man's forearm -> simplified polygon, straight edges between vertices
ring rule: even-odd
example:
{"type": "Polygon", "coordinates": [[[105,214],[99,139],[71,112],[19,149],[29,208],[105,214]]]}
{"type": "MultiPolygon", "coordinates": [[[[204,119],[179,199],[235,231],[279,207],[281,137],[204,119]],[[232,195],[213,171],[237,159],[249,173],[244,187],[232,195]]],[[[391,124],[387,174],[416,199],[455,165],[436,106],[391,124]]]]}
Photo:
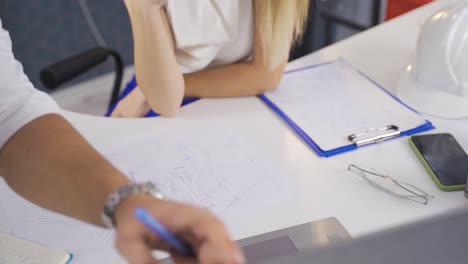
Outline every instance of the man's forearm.
{"type": "Polygon", "coordinates": [[[17,132],[8,142],[0,152],[0,175],[4,177],[9,186],[19,194],[29,200],[41,206],[97,225],[101,225],[100,214],[108,194],[117,188],[128,183],[128,179],[124,176],[91,147],[81,135],[63,118],[58,115],[46,115],[31,122],[17,132]]]}

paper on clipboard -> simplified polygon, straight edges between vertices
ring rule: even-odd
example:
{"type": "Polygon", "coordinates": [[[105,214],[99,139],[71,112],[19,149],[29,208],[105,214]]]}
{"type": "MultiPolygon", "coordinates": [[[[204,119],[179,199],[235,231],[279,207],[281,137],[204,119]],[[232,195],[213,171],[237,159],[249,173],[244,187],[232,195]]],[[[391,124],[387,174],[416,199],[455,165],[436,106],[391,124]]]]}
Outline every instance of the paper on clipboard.
{"type": "Polygon", "coordinates": [[[398,127],[400,131],[407,131],[425,125],[428,121],[411,109],[401,103],[342,59],[333,62],[302,69],[285,74],[277,90],[264,95],[276,106],[306,134],[310,137],[319,148],[325,151],[331,150],[352,144],[348,138],[350,135],[363,132],[373,128],[382,128],[394,125],[398,127]]]}

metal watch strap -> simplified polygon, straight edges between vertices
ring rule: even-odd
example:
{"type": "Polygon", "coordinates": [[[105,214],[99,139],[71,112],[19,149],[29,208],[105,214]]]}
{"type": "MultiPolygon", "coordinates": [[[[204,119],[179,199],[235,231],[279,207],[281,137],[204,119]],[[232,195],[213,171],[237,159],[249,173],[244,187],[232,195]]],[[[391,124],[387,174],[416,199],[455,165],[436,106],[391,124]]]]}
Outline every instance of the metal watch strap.
{"type": "Polygon", "coordinates": [[[163,199],[163,196],[159,190],[156,185],[150,182],[144,183],[127,185],[119,188],[110,194],[109,195],[101,214],[101,218],[103,222],[107,227],[111,228],[115,227],[115,210],[122,201],[126,198],[131,195],[138,194],[146,194],[154,196],[156,198],[163,199]]]}

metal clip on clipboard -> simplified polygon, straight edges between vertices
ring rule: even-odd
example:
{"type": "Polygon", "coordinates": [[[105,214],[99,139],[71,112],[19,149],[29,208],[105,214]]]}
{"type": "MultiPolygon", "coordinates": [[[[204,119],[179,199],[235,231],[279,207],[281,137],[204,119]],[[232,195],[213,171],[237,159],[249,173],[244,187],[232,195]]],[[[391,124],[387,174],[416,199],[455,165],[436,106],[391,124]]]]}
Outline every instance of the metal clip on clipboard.
{"type": "Polygon", "coordinates": [[[366,131],[360,133],[352,134],[348,136],[348,140],[352,142],[358,147],[374,143],[378,143],[385,140],[396,137],[399,137],[401,132],[399,130],[398,126],[394,125],[390,125],[382,128],[371,128],[366,131]],[[382,132],[385,131],[389,131],[389,132],[379,135],[359,140],[358,139],[370,133],[377,132],[382,132]]]}

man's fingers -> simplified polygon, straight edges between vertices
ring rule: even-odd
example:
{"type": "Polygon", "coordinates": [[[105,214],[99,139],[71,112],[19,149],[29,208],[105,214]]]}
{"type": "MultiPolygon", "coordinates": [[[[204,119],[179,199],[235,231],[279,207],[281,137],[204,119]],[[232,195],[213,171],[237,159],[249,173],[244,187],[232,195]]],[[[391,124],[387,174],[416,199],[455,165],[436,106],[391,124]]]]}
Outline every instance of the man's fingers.
{"type": "Polygon", "coordinates": [[[220,220],[211,215],[208,211],[203,212],[207,217],[201,218],[196,220],[190,224],[190,228],[187,232],[183,233],[184,238],[193,245],[198,255],[198,259],[201,264],[222,263],[230,263],[237,264],[246,263],[242,253],[236,244],[231,240],[226,229],[220,220]]]}
{"type": "Polygon", "coordinates": [[[199,245],[198,252],[199,256],[198,257],[200,263],[205,264],[217,263],[234,264],[240,264],[245,263],[245,259],[242,253],[236,244],[232,242],[228,235],[223,225],[220,222],[214,221],[211,223],[205,223],[196,231],[202,238],[199,245]],[[204,236],[201,234],[205,234],[204,236]]]}
{"type": "Polygon", "coordinates": [[[152,252],[153,249],[148,246],[144,241],[140,239],[135,238],[133,239],[117,239],[116,246],[122,255],[122,256],[126,258],[130,264],[161,264],[153,257],[152,252]]]}
{"type": "Polygon", "coordinates": [[[174,261],[177,264],[196,264],[198,263],[196,259],[194,258],[190,258],[184,257],[178,254],[172,250],[170,252],[171,257],[174,261]]]}
{"type": "MultiPolygon", "coordinates": [[[[227,231],[222,222],[215,217],[209,210],[191,207],[186,207],[177,211],[178,215],[165,223],[173,230],[178,230],[177,234],[191,244],[196,252],[199,263],[204,264],[221,263],[225,264],[230,263],[237,264],[246,263],[242,253],[235,243],[230,238],[227,231]]],[[[164,214],[174,210],[169,207],[160,207],[158,213],[164,214]]]]}
{"type": "MultiPolygon", "coordinates": [[[[189,243],[193,248],[197,255],[197,260],[186,258],[173,252],[172,255],[177,264],[189,264],[193,263],[208,264],[244,264],[245,260],[242,253],[235,243],[231,241],[228,233],[222,222],[219,220],[206,209],[202,209],[170,201],[158,201],[157,206],[151,208],[156,218],[175,235],[189,243]]],[[[134,217],[130,217],[126,214],[117,214],[123,218],[117,225],[121,227],[117,241],[117,246],[122,255],[132,264],[151,264],[158,263],[151,255],[152,249],[168,250],[168,245],[159,237],[151,231],[143,226],[134,217]]],[[[121,207],[120,212],[125,212],[126,207],[121,207]]],[[[132,200],[127,200],[127,203],[131,204],[132,200]]],[[[131,206],[127,208],[135,208],[131,206]]]]}

